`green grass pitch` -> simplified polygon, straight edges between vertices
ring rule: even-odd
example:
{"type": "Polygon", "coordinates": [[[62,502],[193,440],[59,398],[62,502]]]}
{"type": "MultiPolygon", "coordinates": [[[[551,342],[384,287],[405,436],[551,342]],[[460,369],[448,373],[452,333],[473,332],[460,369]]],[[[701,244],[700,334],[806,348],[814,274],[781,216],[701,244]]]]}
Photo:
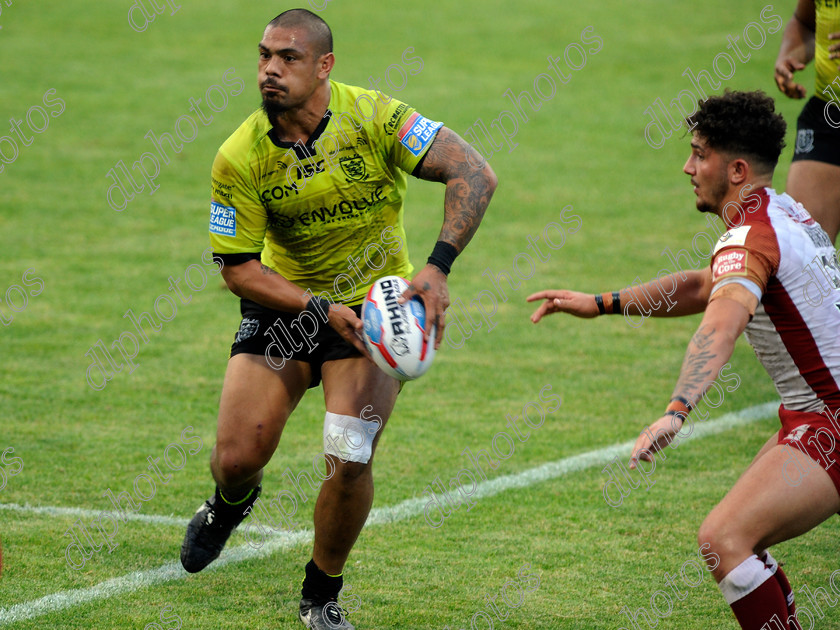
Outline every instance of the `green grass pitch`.
{"type": "MultiPolygon", "coordinates": [[[[617,509],[604,503],[604,463],[484,496],[432,529],[420,510],[401,516],[393,507],[422,494],[437,476],[446,481],[469,464],[462,451],[485,449],[547,384],[562,403],[488,478],[511,475],[634,439],[666,404],[696,319],[646,321],[636,329],[619,317],[587,321],[555,316],[534,327],[525,295],[543,288],[613,291],[673,266],[662,250],[690,248],[695,233],[709,231],[682,171],[689,140],[678,130],[652,149],[644,137],[656,99],[666,105],[693,86],[683,70],[715,72],[715,56],[731,88],[775,90],[772,75],[781,35],[772,15],[787,23],[794,3],[708,1],[689,5],[658,0],[582,2],[365,3],[331,0],[320,13],[333,28],[337,61],[333,79],[368,86],[370,76],[391,79],[394,95],[464,135],[481,119],[495,139],[491,162],[501,182],[484,221],[450,276],[450,292],[476,317],[475,299],[496,295],[496,310],[459,349],[444,344],[430,373],[405,387],[376,456],[376,502],[383,520],[364,529],[345,570],[353,621],[359,628],[485,628],[486,596],[513,601],[492,624],[496,629],[616,629],[630,626],[621,609],[651,608],[651,596],[696,553],[697,527],[779,424],[773,413],[748,425],[688,441],[656,469],[654,486],[634,490],[617,509]],[[535,79],[543,94],[536,112],[522,99],[526,123],[504,92],[535,94],[535,79]],[[396,70],[409,46],[424,65],[414,75],[396,70]],[[501,298],[490,277],[505,271],[519,275],[501,298]],[[567,82],[538,77],[551,72],[549,56],[567,82]],[[742,59],[728,47],[727,35],[738,36],[742,59]],[[517,577],[525,564],[540,582],[517,577]],[[509,140],[490,124],[500,116],[509,140]],[[542,248],[542,259],[531,249],[529,237],[542,248]]],[[[207,463],[229,344],[239,319],[237,302],[213,274],[140,348],[133,373],[123,369],[97,391],[86,380],[90,349],[100,340],[108,346],[132,325],[123,314],[149,312],[174,279],[206,273],[209,171],[217,147],[260,102],[256,82],[257,44],[266,22],[289,5],[235,0],[160,2],[163,12],[147,23],[129,1],[88,3],[13,0],[0,3],[0,120],[22,121],[0,124],[0,214],[0,301],[0,313],[9,323],[0,328],[0,453],[12,446],[0,466],[0,532],[4,562],[0,582],[0,626],[20,628],[176,628],[286,628],[295,628],[300,579],[311,548],[304,532],[298,543],[184,578],[179,568],[162,577],[158,568],[177,561],[185,520],[213,490],[207,463]],[[76,571],[65,561],[66,533],[79,518],[90,528],[91,512],[112,509],[105,492],[133,491],[134,480],[173,443],[183,445],[186,461],[138,512],[168,519],[120,522],[111,553],[104,547],[76,571]],[[107,203],[108,173],[156,151],[146,132],[173,133],[179,120],[186,141],[162,163],[154,194],[139,192],[118,213],[107,203]],[[209,98],[216,111],[191,112],[190,99],[209,98]],[[37,602],[52,595],[53,610],[32,614],[37,602]],[[161,579],[140,585],[144,574],[161,579]]],[[[304,471],[321,448],[323,398],[318,390],[309,393],[292,418],[264,480],[267,495],[290,486],[281,473],[304,471]]],[[[795,586],[824,587],[839,565],[836,520],[776,550],[795,586]]],[[[432,247],[442,219],[443,186],[411,180],[405,215],[412,261],[421,266],[432,247]]],[[[656,626],[684,630],[737,627],[707,573],[656,626]]],[[[742,382],[713,413],[714,418],[774,400],[776,391],[742,339],[731,362],[742,382]]],[[[795,137],[791,130],[774,183],[782,191],[795,137]]],[[[310,530],[314,492],[295,515],[299,530],[310,530]]],[[[840,612],[826,607],[817,629],[840,628],[840,612]]],[[[802,104],[777,97],[791,129],[802,104]]],[[[243,533],[236,533],[228,547],[248,549],[243,533]]],[[[801,80],[812,92],[812,69],[801,80]]]]}

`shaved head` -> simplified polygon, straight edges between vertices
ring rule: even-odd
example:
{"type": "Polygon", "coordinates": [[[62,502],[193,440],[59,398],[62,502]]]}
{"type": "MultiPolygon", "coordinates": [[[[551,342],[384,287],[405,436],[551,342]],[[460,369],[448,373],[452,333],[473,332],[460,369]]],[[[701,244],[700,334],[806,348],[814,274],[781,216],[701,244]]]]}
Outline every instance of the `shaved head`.
{"type": "Polygon", "coordinates": [[[333,51],[333,43],[331,30],[325,21],[311,11],[304,9],[291,9],[280,14],[268,23],[268,28],[280,27],[285,28],[302,28],[307,32],[309,43],[312,45],[316,58],[333,51]]]}

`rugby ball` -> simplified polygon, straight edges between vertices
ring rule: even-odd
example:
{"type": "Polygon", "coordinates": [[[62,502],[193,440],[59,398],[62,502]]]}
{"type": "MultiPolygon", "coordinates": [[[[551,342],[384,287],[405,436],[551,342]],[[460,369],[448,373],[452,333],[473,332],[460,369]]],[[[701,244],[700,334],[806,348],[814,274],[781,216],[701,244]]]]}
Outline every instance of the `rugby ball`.
{"type": "Polygon", "coordinates": [[[435,353],[434,345],[435,333],[433,326],[429,341],[424,340],[425,309],[421,300],[416,297],[401,304],[396,301],[408,286],[408,281],[398,276],[391,275],[380,278],[370,287],[363,305],[362,314],[364,343],[377,366],[387,374],[401,381],[412,380],[422,376],[431,366],[435,353]]]}

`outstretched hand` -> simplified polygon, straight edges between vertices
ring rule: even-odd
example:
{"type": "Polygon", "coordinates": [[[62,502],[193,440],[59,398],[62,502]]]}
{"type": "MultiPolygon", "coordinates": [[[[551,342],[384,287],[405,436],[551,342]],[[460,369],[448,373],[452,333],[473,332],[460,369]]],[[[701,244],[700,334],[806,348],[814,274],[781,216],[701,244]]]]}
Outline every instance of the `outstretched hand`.
{"type": "Polygon", "coordinates": [[[592,294],[563,290],[545,290],[532,294],[526,298],[528,302],[543,300],[545,301],[535,310],[530,319],[533,323],[537,323],[545,316],[553,313],[564,312],[582,318],[593,318],[599,316],[599,310],[592,294]]]}
{"type": "Polygon", "coordinates": [[[639,460],[654,461],[656,454],[674,441],[684,422],[682,417],[666,414],[648,427],[639,435],[634,446],[629,465],[630,470],[636,468],[639,460]]]}
{"type": "Polygon", "coordinates": [[[802,85],[795,82],[793,78],[794,72],[799,71],[805,68],[805,64],[790,57],[778,59],[775,66],[775,81],[778,89],[790,98],[801,99],[805,97],[807,92],[806,88],[802,85]]]}

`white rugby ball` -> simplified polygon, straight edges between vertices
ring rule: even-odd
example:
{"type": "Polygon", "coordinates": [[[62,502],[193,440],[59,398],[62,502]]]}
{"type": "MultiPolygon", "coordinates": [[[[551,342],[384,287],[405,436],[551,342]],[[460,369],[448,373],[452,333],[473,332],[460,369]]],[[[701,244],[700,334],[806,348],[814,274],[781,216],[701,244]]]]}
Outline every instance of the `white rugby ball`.
{"type": "Polygon", "coordinates": [[[429,341],[424,340],[425,308],[418,297],[401,304],[396,301],[408,286],[408,281],[398,276],[391,275],[380,278],[369,289],[362,310],[362,318],[364,325],[363,337],[365,345],[378,367],[391,376],[401,381],[412,380],[422,376],[431,366],[435,353],[434,345],[435,331],[433,326],[429,341]]]}

